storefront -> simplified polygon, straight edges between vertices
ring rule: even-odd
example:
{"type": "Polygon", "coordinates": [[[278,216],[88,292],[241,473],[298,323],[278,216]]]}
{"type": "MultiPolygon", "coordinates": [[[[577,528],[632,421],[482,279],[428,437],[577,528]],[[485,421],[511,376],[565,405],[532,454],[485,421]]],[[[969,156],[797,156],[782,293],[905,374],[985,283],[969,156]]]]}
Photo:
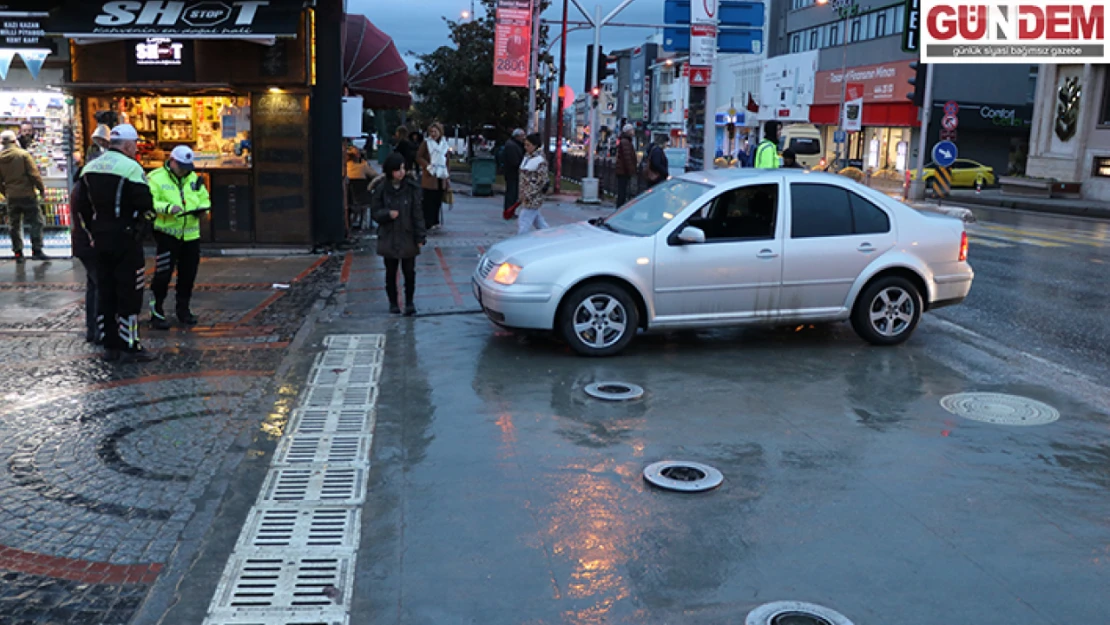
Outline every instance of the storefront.
{"type": "MultiPolygon", "coordinates": [[[[1033,105],[1012,105],[954,100],[957,104],[957,127],[949,137],[957,143],[960,159],[969,159],[994,168],[997,175],[1024,174],[1033,114],[1033,105]]],[[[927,145],[934,145],[940,138],[941,125],[938,121],[943,118],[945,101],[936,100],[931,114],[934,121],[930,126],[927,145]]]]}
{"type": "MultiPolygon", "coordinates": [[[[863,169],[904,171],[910,164],[913,129],[920,126],[918,108],[905,98],[909,80],[915,74],[907,61],[849,68],[847,72],[847,82],[862,85],[863,103],[861,111],[861,131],[848,133],[845,151],[849,164],[863,169]]],[[[843,90],[844,72],[837,70],[819,72],[816,77],[813,104],[809,109],[809,120],[821,129],[828,158],[833,159],[836,153],[835,133],[839,125],[839,112],[843,90]]]]}
{"type": "MultiPolygon", "coordinates": [[[[20,136],[20,145],[30,153],[47,188],[42,207],[44,215],[44,250],[48,255],[65,256],[70,253],[69,229],[70,221],[68,198],[70,167],[66,131],[71,125],[71,106],[57,86],[64,82],[64,68],[67,51],[61,41],[47,39],[43,25],[47,13],[0,13],[0,131],[11,130],[20,136]]],[[[0,211],[0,257],[11,257],[11,242],[6,211],[0,211]]],[[[25,225],[23,236],[25,250],[31,247],[29,227],[25,225]]]]}
{"type": "Polygon", "coordinates": [[[313,231],[321,222],[313,211],[329,210],[342,215],[344,206],[316,203],[313,188],[314,148],[326,144],[314,138],[311,110],[315,80],[314,12],[298,0],[272,0],[267,3],[192,2],[172,3],[64,2],[50,14],[49,29],[71,39],[71,80],[63,86],[76,100],[77,153],[86,153],[96,124],[132,123],[140,134],[138,161],[149,171],[164,166],[166,156],[176,145],[187,145],[195,150],[197,169],[208,185],[214,206],[202,225],[202,241],[224,243],[307,245],[319,241],[322,233],[313,231]]]}

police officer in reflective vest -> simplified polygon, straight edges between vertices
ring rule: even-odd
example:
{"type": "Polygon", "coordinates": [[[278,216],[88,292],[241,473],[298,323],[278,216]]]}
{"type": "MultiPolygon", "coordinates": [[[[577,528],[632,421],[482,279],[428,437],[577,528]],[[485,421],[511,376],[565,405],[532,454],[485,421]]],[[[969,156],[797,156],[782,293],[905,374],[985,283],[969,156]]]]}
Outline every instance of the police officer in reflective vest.
{"type": "Polygon", "coordinates": [[[140,342],[138,320],[145,283],[144,255],[142,241],[146,229],[154,217],[151,194],[141,165],[136,161],[138,134],[133,126],[124,123],[110,130],[109,150],[84,167],[72,195],[74,209],[80,217],[80,227],[84,227],[89,235],[95,255],[99,290],[97,322],[99,335],[106,349],[105,360],[116,361],[146,362],[157,358],[143,349],[140,342]]]}
{"type": "Polygon", "coordinates": [[[755,152],[753,165],[755,168],[772,169],[779,168],[780,164],[778,149],[778,135],[780,126],[779,122],[773,120],[765,122],[764,129],[764,136],[758,145],[755,152]]]}
{"type": "Polygon", "coordinates": [[[176,317],[183,326],[197,325],[198,319],[190,310],[190,302],[200,259],[200,215],[210,209],[210,198],[206,187],[194,170],[194,153],[188,146],[176,146],[164,167],[150,173],[149,183],[157,216],[154,222],[154,237],[157,245],[156,268],[152,282],[151,323],[153,328],[162,330],[169,329],[170,325],[165,315],[163,306],[173,272],[177,270],[176,295],[176,317]]]}

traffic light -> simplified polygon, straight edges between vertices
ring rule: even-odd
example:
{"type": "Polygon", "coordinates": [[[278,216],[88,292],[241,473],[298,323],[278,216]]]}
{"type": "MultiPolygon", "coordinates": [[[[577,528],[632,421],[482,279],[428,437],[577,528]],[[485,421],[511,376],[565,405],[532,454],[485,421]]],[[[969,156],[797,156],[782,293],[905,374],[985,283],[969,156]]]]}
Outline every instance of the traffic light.
{"type": "Polygon", "coordinates": [[[591,102],[593,107],[597,107],[599,102],[600,89],[598,86],[594,86],[590,91],[591,97],[591,102]]]}
{"type": "Polygon", "coordinates": [[[920,107],[924,106],[924,93],[926,81],[929,69],[927,64],[916,61],[910,63],[910,67],[915,70],[915,76],[907,81],[914,89],[907,94],[907,99],[911,100],[915,106],[920,107]]]}
{"type": "Polygon", "coordinates": [[[584,92],[588,94],[594,85],[594,80],[593,78],[595,69],[594,54],[594,46],[591,44],[587,45],[586,68],[584,92]]]}
{"type": "Polygon", "coordinates": [[[612,74],[608,67],[608,58],[601,47],[598,48],[596,66],[597,64],[597,83],[600,83],[604,81],[606,77],[612,74]]]}

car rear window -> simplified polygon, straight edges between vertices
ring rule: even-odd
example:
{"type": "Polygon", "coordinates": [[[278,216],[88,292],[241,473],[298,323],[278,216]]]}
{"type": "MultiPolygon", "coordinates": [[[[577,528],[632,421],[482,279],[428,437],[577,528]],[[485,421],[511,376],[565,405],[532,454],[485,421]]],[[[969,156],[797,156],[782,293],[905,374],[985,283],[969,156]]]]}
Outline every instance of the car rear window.
{"type": "Polygon", "coordinates": [[[793,150],[796,155],[816,155],[820,153],[820,143],[818,139],[814,138],[791,138],[789,148],[793,150]]]}

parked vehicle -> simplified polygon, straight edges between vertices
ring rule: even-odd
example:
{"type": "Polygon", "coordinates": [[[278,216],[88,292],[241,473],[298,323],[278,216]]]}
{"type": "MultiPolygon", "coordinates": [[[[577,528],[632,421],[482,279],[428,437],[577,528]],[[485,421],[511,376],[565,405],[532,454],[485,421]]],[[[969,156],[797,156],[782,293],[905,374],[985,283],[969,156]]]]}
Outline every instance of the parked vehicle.
{"type": "Polygon", "coordinates": [[[961,220],[917,211],[881,193],[836,175],[795,170],[734,169],[683,174],[651,188],[608,217],[511,238],[494,245],[481,258],[472,277],[474,292],[487,316],[496,324],[509,328],[556,331],[579,354],[605,357],[622,351],[640,330],[649,331],[748,324],[850,321],[859,336],[876,345],[895,345],[909,339],[923,312],[963,301],[970,289],[974,274],[967,261],[967,237],[961,220]]]}
{"type": "Polygon", "coordinates": [[[791,149],[795,153],[797,162],[807,169],[818,169],[824,167],[824,146],[821,132],[814,126],[810,124],[792,124],[783,126],[780,132],[780,153],[786,149],[791,149]]]}
{"type": "MultiPolygon", "coordinates": [[[[981,180],[984,186],[993,186],[996,182],[996,175],[993,168],[969,159],[957,159],[950,167],[951,187],[975,188],[977,180],[981,180]]],[[[935,176],[937,167],[934,162],[930,162],[923,168],[923,179],[928,183],[929,179],[935,176]]],[[[913,168],[910,173],[911,179],[916,179],[917,169],[913,168]]]]}

